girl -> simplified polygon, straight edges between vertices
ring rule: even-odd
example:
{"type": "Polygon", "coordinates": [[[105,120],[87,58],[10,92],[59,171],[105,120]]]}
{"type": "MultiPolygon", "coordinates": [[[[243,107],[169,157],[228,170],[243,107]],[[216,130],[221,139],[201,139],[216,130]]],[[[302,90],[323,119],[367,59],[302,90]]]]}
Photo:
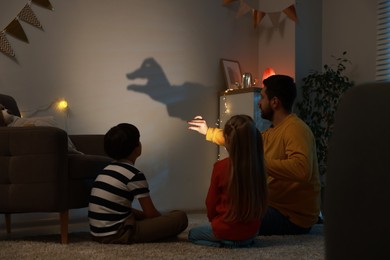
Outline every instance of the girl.
{"type": "Polygon", "coordinates": [[[226,123],[224,129],[225,146],[229,154],[229,157],[215,163],[212,174],[209,190],[206,198],[207,216],[211,224],[194,228],[189,231],[189,240],[196,244],[220,247],[247,247],[253,244],[261,223],[261,220],[266,210],[267,190],[266,177],[264,168],[263,147],[262,138],[260,133],[257,129],[255,123],[251,117],[246,115],[237,115],[230,118],[226,123]]]}

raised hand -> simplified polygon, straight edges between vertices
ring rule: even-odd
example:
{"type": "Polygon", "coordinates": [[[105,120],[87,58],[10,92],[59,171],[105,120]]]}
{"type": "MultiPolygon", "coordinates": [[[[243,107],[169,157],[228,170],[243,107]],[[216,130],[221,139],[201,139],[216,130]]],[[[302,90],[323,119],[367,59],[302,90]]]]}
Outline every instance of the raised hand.
{"type": "Polygon", "coordinates": [[[203,116],[196,116],[191,120],[186,122],[190,125],[189,126],[188,129],[196,131],[201,134],[206,135],[208,128],[206,121],[201,117],[203,116]]]}

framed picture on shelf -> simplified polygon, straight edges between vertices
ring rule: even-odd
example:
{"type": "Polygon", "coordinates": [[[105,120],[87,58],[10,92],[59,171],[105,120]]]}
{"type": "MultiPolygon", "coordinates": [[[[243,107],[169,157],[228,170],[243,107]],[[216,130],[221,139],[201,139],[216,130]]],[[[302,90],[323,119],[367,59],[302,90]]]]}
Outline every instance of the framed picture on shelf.
{"type": "Polygon", "coordinates": [[[221,65],[224,73],[226,85],[227,89],[236,89],[240,88],[241,76],[242,75],[240,65],[238,61],[231,60],[225,59],[221,59],[221,65]]]}

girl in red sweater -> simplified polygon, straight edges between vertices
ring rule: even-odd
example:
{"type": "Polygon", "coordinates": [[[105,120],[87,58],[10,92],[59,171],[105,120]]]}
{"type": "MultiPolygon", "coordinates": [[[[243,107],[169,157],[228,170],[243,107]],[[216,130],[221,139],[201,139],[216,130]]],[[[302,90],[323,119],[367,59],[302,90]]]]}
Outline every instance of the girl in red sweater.
{"type": "Polygon", "coordinates": [[[260,133],[257,129],[255,123],[251,117],[246,115],[237,115],[230,118],[226,123],[224,129],[225,146],[229,154],[229,157],[216,162],[213,169],[210,185],[206,199],[207,214],[210,224],[193,228],[189,231],[189,240],[196,244],[219,247],[247,247],[252,245],[260,227],[261,219],[266,211],[267,191],[266,176],[264,168],[263,147],[262,138],[260,133]]]}

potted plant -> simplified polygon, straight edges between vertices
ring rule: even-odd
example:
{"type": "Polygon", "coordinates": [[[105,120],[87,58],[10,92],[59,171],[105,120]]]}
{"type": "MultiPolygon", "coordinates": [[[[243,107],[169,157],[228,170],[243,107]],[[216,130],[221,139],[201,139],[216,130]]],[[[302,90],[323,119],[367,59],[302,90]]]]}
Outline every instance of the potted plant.
{"type": "Polygon", "coordinates": [[[346,69],[346,65],[351,63],[346,57],[347,52],[344,51],[341,57],[334,57],[338,65],[332,66],[325,64],[322,72],[314,71],[302,79],[303,83],[302,90],[302,100],[297,104],[298,114],[310,127],[316,139],[317,153],[322,187],[325,187],[324,178],[327,169],[326,164],[327,160],[328,144],[329,140],[332,135],[334,120],[334,116],[339,102],[344,92],[353,86],[354,84],[344,73],[346,69]]]}

